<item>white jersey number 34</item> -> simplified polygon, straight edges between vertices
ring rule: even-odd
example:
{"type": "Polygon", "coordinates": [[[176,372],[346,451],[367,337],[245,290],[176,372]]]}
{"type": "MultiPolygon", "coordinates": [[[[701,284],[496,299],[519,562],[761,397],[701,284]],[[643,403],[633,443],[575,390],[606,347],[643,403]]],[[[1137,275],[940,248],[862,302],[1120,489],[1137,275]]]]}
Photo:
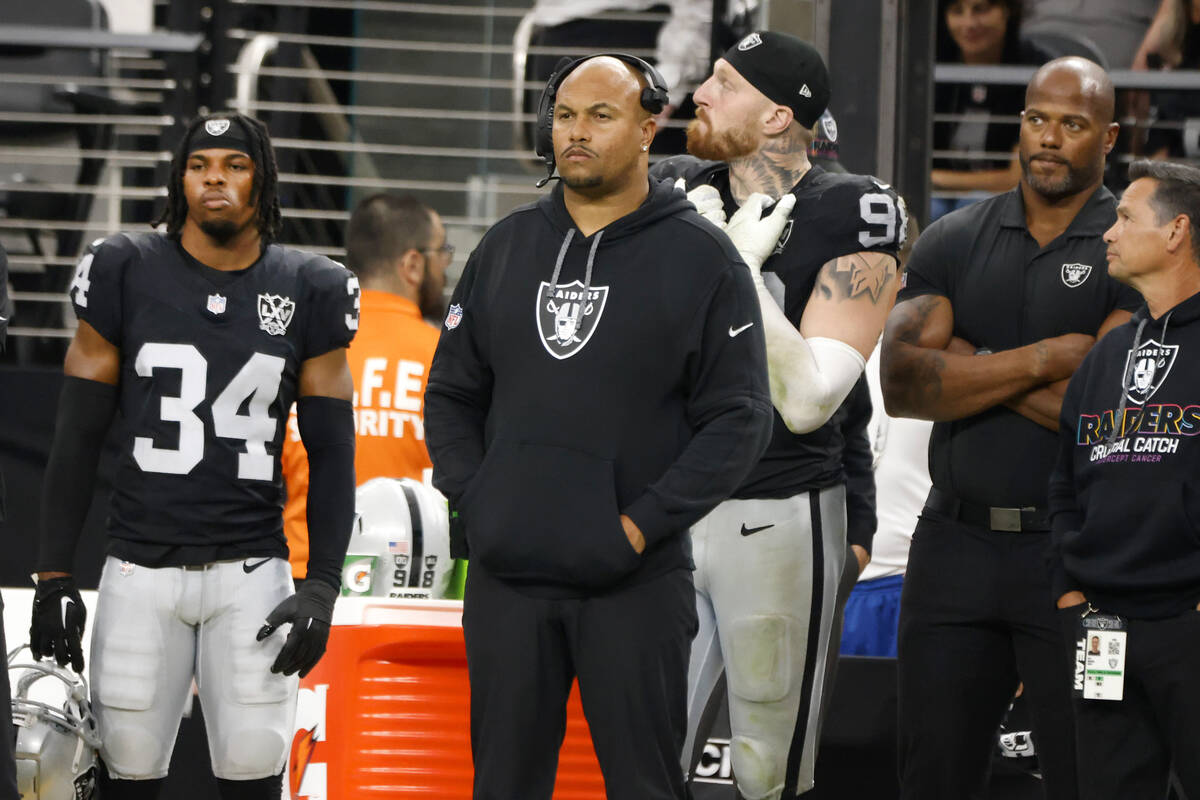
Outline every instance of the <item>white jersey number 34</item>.
{"type": "MultiPolygon", "coordinates": [[[[204,422],[194,412],[207,396],[207,361],[192,344],[146,343],[140,349],[135,360],[136,373],[142,377],[151,377],[155,369],[179,370],[181,374],[179,394],[163,396],[160,402],[160,419],[179,424],[178,446],[174,448],[156,447],[152,438],[141,436],[134,438],[133,456],[140,468],[147,472],[187,474],[203,459],[205,442],[204,422]]],[[[285,363],[283,358],[255,352],[211,405],[215,436],[244,441],[246,450],[238,456],[238,479],[271,481],[274,476],[274,458],[266,451],[266,442],[274,440],[278,422],[267,412],[278,394],[285,363]],[[248,398],[249,402],[245,415],[238,412],[248,398]]]]}

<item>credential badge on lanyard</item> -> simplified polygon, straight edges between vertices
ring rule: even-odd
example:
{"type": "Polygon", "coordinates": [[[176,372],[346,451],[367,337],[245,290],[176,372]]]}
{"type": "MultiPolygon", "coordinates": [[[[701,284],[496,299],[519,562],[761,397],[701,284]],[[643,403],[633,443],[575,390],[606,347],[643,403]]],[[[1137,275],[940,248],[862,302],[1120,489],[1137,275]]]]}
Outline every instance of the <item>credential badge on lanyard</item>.
{"type": "Polygon", "coordinates": [[[1076,645],[1075,692],[1085,699],[1118,701],[1122,700],[1127,646],[1127,627],[1124,619],[1116,615],[1099,613],[1089,604],[1082,618],[1083,637],[1076,645]]]}

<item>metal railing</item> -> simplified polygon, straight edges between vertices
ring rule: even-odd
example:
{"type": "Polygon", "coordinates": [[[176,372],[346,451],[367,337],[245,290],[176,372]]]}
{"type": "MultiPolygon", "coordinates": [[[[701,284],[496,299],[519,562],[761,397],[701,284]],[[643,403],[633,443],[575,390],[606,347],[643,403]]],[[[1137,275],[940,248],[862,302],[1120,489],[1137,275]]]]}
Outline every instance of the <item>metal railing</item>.
{"type": "MultiPolygon", "coordinates": [[[[286,7],[307,12],[341,12],[354,17],[354,30],[229,28],[226,36],[241,49],[236,62],[227,67],[239,87],[229,106],[269,119],[277,152],[292,166],[281,173],[281,181],[293,193],[293,209],[284,214],[294,220],[344,222],[356,197],[372,191],[412,192],[438,210],[459,253],[466,255],[495,216],[542,194],[534,185],[535,158],[520,133],[534,115],[512,112],[512,93],[540,90],[541,83],[526,80],[513,58],[532,54],[559,55],[561,48],[514,47],[513,32],[519,25],[528,29],[529,1],[513,0],[496,4],[385,2],[374,0],[232,0],[236,6],[272,9],[286,7]],[[344,201],[337,209],[323,207],[311,191],[342,190],[344,201]],[[352,69],[337,63],[348,54],[354,61],[352,69]],[[307,160],[314,170],[296,168],[307,160]]],[[[663,14],[610,12],[601,16],[607,20],[663,21],[663,14]]],[[[451,267],[450,286],[464,262],[461,254],[451,267]]],[[[318,242],[339,255],[340,240],[318,242]]],[[[591,49],[567,48],[565,54],[584,55],[591,49]]],[[[650,58],[654,54],[644,49],[634,53],[650,58]]]]}
{"type": "Polygon", "coordinates": [[[178,68],[200,52],[204,38],[198,33],[159,32],[144,34],[115,33],[104,29],[0,24],[0,45],[19,45],[0,66],[0,239],[7,251],[15,311],[8,333],[14,340],[5,357],[34,361],[61,353],[60,346],[44,344],[70,336],[76,322],[64,295],[85,242],[129,226],[165,194],[152,178],[170,160],[162,145],[165,133],[180,122],[177,110],[189,91],[178,76],[189,71],[178,68]],[[20,60],[31,47],[52,57],[34,63],[20,60]],[[81,50],[93,55],[83,60],[68,54],[81,50]],[[53,69],[58,62],[69,66],[65,71],[53,69]]]}
{"type": "MultiPolygon", "coordinates": [[[[534,116],[516,104],[522,93],[539,91],[542,83],[525,77],[524,60],[530,56],[585,55],[591,47],[536,48],[513,37],[520,25],[530,32],[530,0],[415,2],[367,0],[158,0],[158,21],[177,27],[174,33],[137,38],[107,33],[91,42],[93,47],[108,48],[109,69],[98,75],[30,75],[0,71],[0,84],[72,86],[109,94],[125,103],[122,108],[23,111],[5,114],[4,120],[42,127],[85,126],[108,129],[109,137],[96,147],[0,138],[0,162],[60,168],[87,158],[104,164],[100,174],[89,182],[62,175],[34,182],[0,172],[0,195],[28,208],[28,213],[0,215],[0,242],[7,244],[18,314],[8,332],[16,338],[60,339],[71,335],[74,323],[63,293],[84,242],[119,230],[142,229],[166,193],[163,185],[176,133],[190,112],[226,107],[261,117],[269,125],[277,154],[285,225],[283,243],[339,258],[343,256],[341,232],[358,197],[378,191],[412,193],[438,210],[458,254],[450,269],[450,286],[482,232],[504,213],[541,195],[534,185],[540,169],[523,132],[534,116]],[[88,214],[62,219],[47,210],[68,202],[88,204],[88,214]],[[180,69],[178,54],[195,56],[194,68],[180,69]],[[24,324],[38,306],[48,310],[37,324],[24,324]]],[[[664,21],[664,14],[608,12],[598,18],[644,23],[664,21]]],[[[622,48],[638,56],[653,57],[649,49],[622,48]]]]}

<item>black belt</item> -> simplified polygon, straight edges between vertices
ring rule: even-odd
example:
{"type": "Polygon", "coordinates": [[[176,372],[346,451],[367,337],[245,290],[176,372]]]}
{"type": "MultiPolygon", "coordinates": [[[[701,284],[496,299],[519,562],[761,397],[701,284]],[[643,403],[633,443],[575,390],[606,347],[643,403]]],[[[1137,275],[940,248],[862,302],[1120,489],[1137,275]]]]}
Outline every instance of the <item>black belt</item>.
{"type": "Polygon", "coordinates": [[[927,499],[925,507],[966,523],[996,531],[1023,532],[1050,532],[1049,511],[1032,507],[1015,508],[993,507],[974,503],[960,499],[955,496],[931,487],[927,499]]]}

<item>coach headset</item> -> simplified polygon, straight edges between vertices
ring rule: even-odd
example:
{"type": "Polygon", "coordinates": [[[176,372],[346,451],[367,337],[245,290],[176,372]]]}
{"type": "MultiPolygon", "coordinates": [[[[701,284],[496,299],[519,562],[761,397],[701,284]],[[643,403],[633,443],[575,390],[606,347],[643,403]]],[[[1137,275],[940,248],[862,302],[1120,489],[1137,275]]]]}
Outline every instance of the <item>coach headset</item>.
{"type": "Polygon", "coordinates": [[[643,109],[657,116],[669,103],[668,86],[656,68],[641,58],[622,53],[607,52],[593,54],[573,60],[565,58],[560,61],[547,83],[540,97],[537,108],[535,139],[535,152],[543,161],[547,169],[547,176],[536,184],[539,188],[545,185],[553,176],[555,169],[555,158],[553,144],[553,115],[557,92],[563,81],[571,72],[583,63],[594,58],[606,56],[620,60],[638,70],[649,85],[641,91],[640,102],[643,109]]]}

